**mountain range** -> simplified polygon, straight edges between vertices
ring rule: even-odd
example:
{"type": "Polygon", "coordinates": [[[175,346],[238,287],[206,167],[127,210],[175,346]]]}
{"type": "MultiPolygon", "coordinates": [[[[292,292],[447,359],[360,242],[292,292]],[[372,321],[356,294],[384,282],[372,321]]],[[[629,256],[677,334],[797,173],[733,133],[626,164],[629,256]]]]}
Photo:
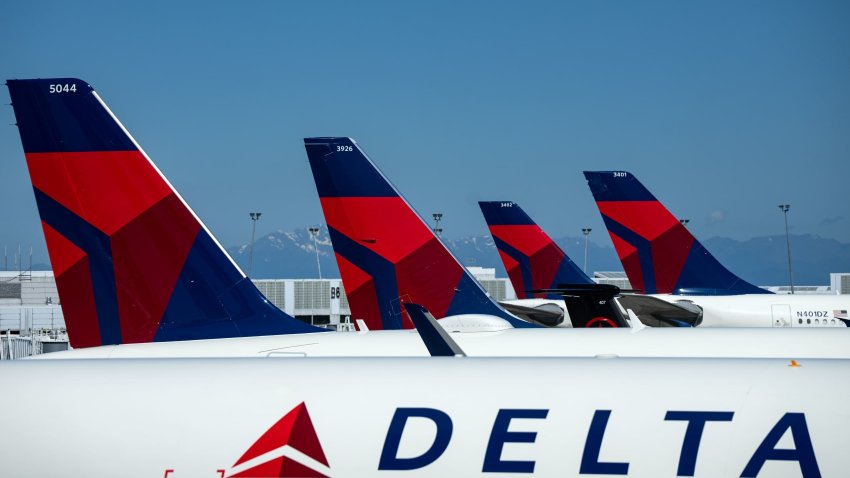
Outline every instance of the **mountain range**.
{"type": "MultiPolygon", "coordinates": [[[[246,244],[226,248],[239,265],[254,278],[317,278],[319,266],[323,278],[338,278],[339,274],[327,229],[322,227],[314,240],[306,228],[291,231],[280,230],[258,237],[254,245],[253,266],[249,272],[250,245],[246,244]],[[316,252],[318,247],[318,267],[316,252]]],[[[703,241],[704,246],[729,269],[743,278],[758,285],[786,285],[788,281],[788,268],[785,235],[757,237],[742,241],[716,236],[703,241]]],[[[850,272],[850,244],[809,234],[791,235],[793,273],[795,285],[824,285],[829,283],[829,272],[850,272]]],[[[463,265],[495,268],[497,277],[507,277],[491,236],[484,235],[442,239],[463,265]]],[[[587,271],[622,271],[622,267],[612,246],[589,241],[587,249],[587,271]]],[[[568,236],[554,239],[580,268],[584,262],[584,238],[568,236]]]]}

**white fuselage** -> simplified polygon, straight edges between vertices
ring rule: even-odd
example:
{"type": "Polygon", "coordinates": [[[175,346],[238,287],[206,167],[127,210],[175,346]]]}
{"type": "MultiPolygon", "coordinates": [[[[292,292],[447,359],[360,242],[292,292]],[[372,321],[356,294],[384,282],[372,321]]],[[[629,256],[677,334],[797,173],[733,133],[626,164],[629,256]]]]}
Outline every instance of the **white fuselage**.
{"type": "Polygon", "coordinates": [[[694,296],[665,294],[654,296],[672,303],[688,300],[703,309],[703,327],[777,327],[806,328],[829,328],[833,327],[846,328],[845,324],[835,316],[843,313],[845,319],[850,311],[850,295],[800,295],[754,294],[723,296],[694,296]]]}
{"type": "MultiPolygon", "coordinates": [[[[652,296],[674,304],[682,302],[690,302],[699,306],[704,313],[700,327],[773,327],[818,328],[847,327],[836,314],[846,319],[850,310],[850,295],[803,295],[753,294],[722,296],[700,296],[661,294],[653,294],[652,296]]],[[[544,299],[518,299],[505,302],[532,308],[547,304],[555,305],[564,310],[564,321],[558,327],[571,327],[569,316],[563,300],[544,299]]]]}
{"type": "MultiPolygon", "coordinates": [[[[573,328],[567,329],[506,329],[484,328],[481,332],[471,326],[465,333],[462,328],[443,325],[467,355],[481,357],[511,356],[516,357],[594,357],[598,356],[651,357],[807,358],[850,358],[850,328],[826,330],[821,329],[721,328],[647,328],[641,330],[608,328],[594,329],[573,328]]],[[[138,344],[129,344],[78,349],[34,356],[39,359],[180,357],[238,357],[427,356],[428,352],[415,329],[394,331],[338,332],[138,344]]]]}
{"type": "Polygon", "coordinates": [[[850,360],[800,360],[796,367],[783,360],[719,359],[413,358],[294,359],[209,359],[46,361],[13,361],[0,364],[3,383],[17,386],[0,395],[0,409],[20,411],[4,415],[0,445],[3,476],[169,477],[272,476],[304,476],[303,467],[332,477],[389,476],[492,476],[520,468],[543,477],[591,476],[611,467],[628,477],[702,476],[707,477],[766,477],[845,476],[850,466],[850,416],[845,411],[850,388],[850,360]],[[686,432],[710,415],[696,441],[686,445],[686,432]],[[307,410],[297,426],[278,422],[293,410],[307,410]],[[677,473],[691,457],[693,473],[677,473]],[[254,472],[270,462],[275,474],[254,472]],[[280,457],[290,459],[281,474],[280,457]]]}

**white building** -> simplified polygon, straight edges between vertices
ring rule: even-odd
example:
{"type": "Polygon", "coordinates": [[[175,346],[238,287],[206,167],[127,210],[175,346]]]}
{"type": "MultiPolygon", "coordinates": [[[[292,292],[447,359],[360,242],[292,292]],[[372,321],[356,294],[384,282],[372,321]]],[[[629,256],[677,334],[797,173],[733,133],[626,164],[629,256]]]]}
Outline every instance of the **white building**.
{"type": "MultiPolygon", "coordinates": [[[[0,332],[21,333],[28,336],[32,331],[65,329],[65,325],[54,277],[52,271],[19,272],[15,271],[0,272],[0,332]]],[[[353,321],[344,288],[340,279],[257,279],[253,281],[262,293],[275,305],[290,315],[309,323],[337,327],[348,319],[353,321]]],[[[516,299],[516,293],[508,278],[496,278],[494,268],[468,267],[469,271],[479,282],[488,294],[497,301],[516,299]]],[[[821,293],[850,294],[850,273],[832,273],[830,286],[795,286],[795,293],[804,294],[821,293]]],[[[595,272],[592,277],[595,282],[615,285],[626,291],[631,287],[624,272],[595,272]]],[[[764,287],[775,293],[789,293],[788,286],[764,287]]]]}

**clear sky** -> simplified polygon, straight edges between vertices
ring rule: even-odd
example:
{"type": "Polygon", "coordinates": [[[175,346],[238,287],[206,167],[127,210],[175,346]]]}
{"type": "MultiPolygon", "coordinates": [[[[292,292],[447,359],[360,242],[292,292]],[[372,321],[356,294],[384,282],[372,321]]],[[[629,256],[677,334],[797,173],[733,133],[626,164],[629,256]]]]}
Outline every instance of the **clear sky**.
{"type": "MultiPolygon", "coordinates": [[[[73,76],[89,81],[225,246],[250,240],[249,210],[263,212],[257,233],[324,222],[302,143],[304,136],[345,135],[354,137],[420,213],[444,212],[443,226],[449,238],[486,232],[476,201],[515,199],[553,236],[578,235],[583,226],[593,227],[592,240],[609,243],[581,170],[631,170],[700,237],[723,236],[741,239],[784,232],[778,203],[790,202],[792,232],[850,240],[850,1],[651,2],[463,2],[453,1],[393,2],[302,1],[146,2],[90,1],[7,1],[0,13],[0,71],[2,78],[73,76]]],[[[11,108],[3,105],[0,124],[0,245],[35,244],[36,262],[46,260],[37,213],[11,108]]]]}

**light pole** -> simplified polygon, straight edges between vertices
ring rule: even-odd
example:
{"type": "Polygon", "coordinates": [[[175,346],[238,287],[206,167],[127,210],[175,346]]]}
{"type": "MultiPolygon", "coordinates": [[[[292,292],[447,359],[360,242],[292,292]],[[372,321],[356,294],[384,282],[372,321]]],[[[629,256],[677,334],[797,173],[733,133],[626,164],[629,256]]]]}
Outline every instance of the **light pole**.
{"type": "Polygon", "coordinates": [[[319,227],[309,227],[308,229],[312,237],[314,243],[314,247],[316,255],[318,275],[319,279],[322,279],[321,269],[320,266],[319,255],[317,245],[317,236],[319,232],[319,227]]]}
{"type": "MultiPolygon", "coordinates": [[[[321,272],[316,238],[319,231],[319,227],[309,227],[308,230],[313,240],[314,244],[314,248],[316,253],[317,267],[319,278],[321,281],[321,272]]],[[[315,301],[315,288],[312,289],[310,294],[311,298],[311,325],[314,325],[315,301]]]]}
{"type": "Polygon", "coordinates": [[[584,263],[584,266],[583,270],[586,275],[587,262],[588,240],[589,233],[593,230],[590,228],[584,228],[583,227],[582,232],[584,234],[585,240],[584,263]]]}
{"type": "Polygon", "coordinates": [[[788,219],[788,212],[790,208],[790,204],[781,204],[777,206],[784,213],[785,229],[786,235],[787,253],[788,261],[789,279],[791,294],[794,295],[794,290],[792,268],[791,253],[789,232],[788,219]]]}
{"type": "Polygon", "coordinates": [[[252,221],[252,231],[251,242],[249,251],[249,255],[248,276],[250,277],[252,273],[253,257],[255,238],[255,234],[256,224],[262,214],[259,212],[250,212],[249,214],[252,221]]]}
{"type": "Polygon", "coordinates": [[[435,226],[434,226],[433,230],[437,236],[440,236],[443,231],[443,229],[439,227],[439,225],[443,215],[442,213],[433,213],[432,216],[435,221],[435,226]]]}
{"type": "Polygon", "coordinates": [[[686,227],[687,227],[687,224],[691,221],[688,219],[679,219],[680,224],[681,224],[686,227]]]}

